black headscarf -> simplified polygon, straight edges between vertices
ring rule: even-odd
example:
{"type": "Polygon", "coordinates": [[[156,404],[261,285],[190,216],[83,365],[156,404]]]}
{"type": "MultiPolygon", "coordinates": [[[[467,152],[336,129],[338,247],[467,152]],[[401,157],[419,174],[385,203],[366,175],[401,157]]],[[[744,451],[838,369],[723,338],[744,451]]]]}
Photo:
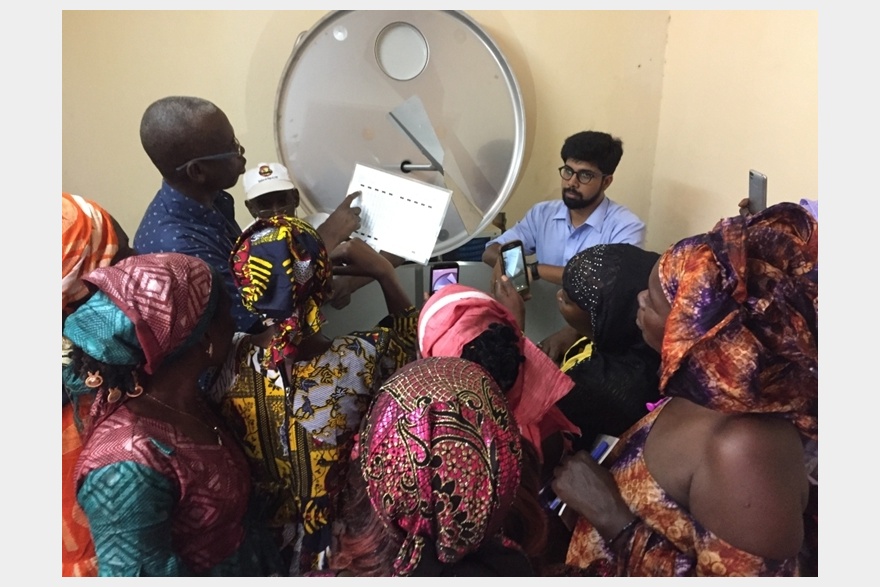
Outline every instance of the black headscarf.
{"type": "Polygon", "coordinates": [[[579,253],[570,259],[563,272],[563,289],[575,304],[590,315],[593,331],[593,348],[590,357],[574,365],[566,372],[576,383],[575,388],[557,403],[566,416],[583,431],[577,448],[588,448],[598,434],[620,435],[647,413],[646,403],[659,400],[659,354],[645,343],[635,321],[638,308],[637,294],[648,287],[649,275],[660,255],[629,244],[609,244],[594,246],[579,253]]]}

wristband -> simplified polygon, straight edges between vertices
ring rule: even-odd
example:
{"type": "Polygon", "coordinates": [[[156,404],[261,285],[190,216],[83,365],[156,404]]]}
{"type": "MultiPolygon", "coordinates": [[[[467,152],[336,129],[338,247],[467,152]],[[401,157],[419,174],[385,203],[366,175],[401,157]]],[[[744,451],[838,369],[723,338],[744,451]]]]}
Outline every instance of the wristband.
{"type": "Polygon", "coordinates": [[[532,281],[536,281],[541,279],[538,271],[538,262],[533,263],[529,264],[531,279],[532,281]]]}
{"type": "Polygon", "coordinates": [[[635,517],[620,530],[618,532],[611,540],[605,541],[609,546],[613,545],[616,541],[633,529],[640,520],[638,517],[635,517]]]}

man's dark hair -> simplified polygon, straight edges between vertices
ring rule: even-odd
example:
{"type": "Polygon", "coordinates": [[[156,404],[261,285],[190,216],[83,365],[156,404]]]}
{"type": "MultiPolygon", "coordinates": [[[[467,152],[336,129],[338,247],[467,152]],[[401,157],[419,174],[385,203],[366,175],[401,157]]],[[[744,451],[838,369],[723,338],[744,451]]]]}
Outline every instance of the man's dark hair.
{"type": "Polygon", "coordinates": [[[175,167],[191,158],[211,153],[202,152],[205,139],[202,135],[202,125],[205,118],[215,114],[220,110],[211,102],[201,98],[186,96],[168,96],[152,103],[146,110],[141,120],[140,135],[142,145],[146,153],[163,176],[170,177],[175,173],[175,167]]]}
{"type": "Polygon", "coordinates": [[[567,138],[562,146],[561,155],[563,162],[572,159],[594,164],[603,174],[610,175],[615,172],[623,153],[622,141],[618,138],[613,137],[607,133],[596,131],[582,131],[567,138]]]}

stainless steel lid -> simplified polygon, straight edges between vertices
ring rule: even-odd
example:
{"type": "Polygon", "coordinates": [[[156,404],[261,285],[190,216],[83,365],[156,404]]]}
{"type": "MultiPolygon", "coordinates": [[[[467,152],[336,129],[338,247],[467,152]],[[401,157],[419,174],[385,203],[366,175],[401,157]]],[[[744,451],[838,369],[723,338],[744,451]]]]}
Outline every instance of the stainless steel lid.
{"type": "Polygon", "coordinates": [[[329,213],[344,199],[356,162],[452,189],[453,197],[433,252],[438,256],[466,243],[492,222],[510,196],[521,168],[525,142],[525,121],[522,97],[514,73],[493,40],[469,17],[460,11],[333,11],[299,36],[283,73],[276,98],[275,127],[278,153],[299,189],[306,213],[329,213]]]}

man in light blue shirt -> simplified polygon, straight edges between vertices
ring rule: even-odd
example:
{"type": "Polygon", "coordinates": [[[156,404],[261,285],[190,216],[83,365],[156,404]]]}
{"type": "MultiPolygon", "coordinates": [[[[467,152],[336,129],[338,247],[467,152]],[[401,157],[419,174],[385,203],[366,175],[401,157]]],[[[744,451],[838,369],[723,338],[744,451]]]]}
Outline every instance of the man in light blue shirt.
{"type": "Polygon", "coordinates": [[[521,221],[487,244],[481,260],[491,266],[496,265],[501,245],[516,240],[522,241],[526,255],[536,254],[536,262],[529,266],[531,280],[544,279],[561,286],[563,267],[573,255],[597,244],[628,243],[643,248],[646,229],[645,225],[632,211],[608,198],[604,193],[612,182],[614,173],[623,153],[621,141],[604,132],[582,131],[566,139],[562,147],[561,154],[564,165],[558,169],[562,180],[561,200],[541,202],[532,207],[521,221]]]}
{"type": "MultiPolygon", "coordinates": [[[[502,244],[517,240],[522,242],[526,255],[536,255],[536,262],[529,264],[530,281],[542,279],[561,286],[563,270],[569,259],[582,250],[598,244],[628,243],[643,248],[646,229],[645,224],[630,210],[606,197],[605,192],[612,182],[614,173],[623,154],[622,141],[607,133],[596,131],[583,131],[566,138],[561,150],[563,165],[558,169],[561,177],[561,200],[540,202],[531,208],[522,220],[496,238],[488,242],[482,257],[483,262],[494,267],[499,257],[502,244]]],[[[580,336],[571,326],[566,326],[537,344],[557,364],[561,363],[564,354],[580,336]]]]}

